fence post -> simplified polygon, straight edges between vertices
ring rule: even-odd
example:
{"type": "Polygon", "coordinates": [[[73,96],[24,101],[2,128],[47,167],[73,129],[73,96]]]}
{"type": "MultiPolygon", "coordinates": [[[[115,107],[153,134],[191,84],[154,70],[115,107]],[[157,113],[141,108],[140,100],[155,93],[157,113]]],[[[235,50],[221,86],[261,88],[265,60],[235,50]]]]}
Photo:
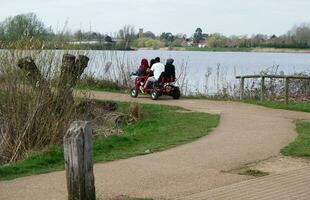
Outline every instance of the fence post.
{"type": "Polygon", "coordinates": [[[288,104],[289,102],[289,79],[287,76],[285,79],[285,103],[288,104]]]}
{"type": "Polygon", "coordinates": [[[263,75],[261,78],[261,95],[260,100],[263,101],[264,101],[265,91],[265,78],[263,75]]]}
{"type": "Polygon", "coordinates": [[[240,100],[243,100],[244,94],[244,79],[246,78],[242,77],[240,79],[240,100]]]}
{"type": "Polygon", "coordinates": [[[94,181],[93,167],[92,150],[92,128],[90,122],[80,121],[76,121],[71,124],[69,129],[64,137],[64,153],[66,174],[68,195],[68,200],[96,200],[94,181]]]}

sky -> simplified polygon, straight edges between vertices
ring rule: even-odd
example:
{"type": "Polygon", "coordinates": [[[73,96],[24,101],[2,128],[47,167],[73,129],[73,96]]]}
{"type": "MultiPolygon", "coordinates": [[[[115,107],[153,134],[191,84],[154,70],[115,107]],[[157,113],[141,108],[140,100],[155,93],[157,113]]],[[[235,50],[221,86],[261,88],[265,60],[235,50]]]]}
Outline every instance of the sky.
{"type": "Polygon", "coordinates": [[[136,29],[143,28],[145,32],[149,30],[157,34],[164,32],[172,32],[173,34],[184,33],[191,37],[197,27],[202,28],[203,32],[210,33],[221,33],[225,35],[250,35],[259,33],[271,35],[274,34],[279,35],[284,34],[295,25],[310,22],[310,0],[0,0],[0,22],[8,17],[23,13],[34,12],[47,26],[51,26],[56,31],[62,31],[66,23],[68,28],[72,31],[80,29],[87,31],[95,31],[110,34],[114,33],[125,25],[133,25],[136,29]]]}

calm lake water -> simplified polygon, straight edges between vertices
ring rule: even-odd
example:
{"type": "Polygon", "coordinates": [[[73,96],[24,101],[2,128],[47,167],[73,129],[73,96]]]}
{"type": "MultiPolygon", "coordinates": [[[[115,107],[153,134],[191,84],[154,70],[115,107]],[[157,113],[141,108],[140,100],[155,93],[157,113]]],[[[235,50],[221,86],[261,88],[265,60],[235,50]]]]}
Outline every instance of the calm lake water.
{"type": "Polygon", "coordinates": [[[112,63],[111,68],[121,64],[127,70],[132,71],[136,69],[139,65],[140,60],[143,58],[151,59],[158,56],[162,59],[162,62],[171,57],[175,60],[175,63],[177,74],[182,74],[186,68],[187,89],[187,93],[192,92],[197,92],[213,94],[223,87],[231,87],[239,82],[235,79],[235,75],[257,74],[263,71],[270,73],[284,74],[305,73],[310,74],[310,54],[292,53],[265,53],[243,52],[204,52],[182,51],[167,51],[145,50],[138,51],[94,51],[88,52],[89,57],[91,57],[90,67],[87,72],[99,77],[104,77],[104,67],[110,62],[112,63]]]}

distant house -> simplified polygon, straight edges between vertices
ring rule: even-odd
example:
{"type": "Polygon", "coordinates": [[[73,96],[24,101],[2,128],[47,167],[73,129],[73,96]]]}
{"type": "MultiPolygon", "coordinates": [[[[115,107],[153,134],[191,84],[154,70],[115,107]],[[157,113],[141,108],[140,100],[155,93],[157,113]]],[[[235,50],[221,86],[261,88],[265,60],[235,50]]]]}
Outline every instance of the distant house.
{"type": "Polygon", "coordinates": [[[189,46],[193,46],[193,40],[189,38],[186,38],[185,40],[186,46],[191,47],[189,46]]]}
{"type": "Polygon", "coordinates": [[[207,40],[203,40],[199,42],[201,43],[198,44],[198,48],[206,48],[208,45],[208,41],[207,40]]]}
{"type": "Polygon", "coordinates": [[[76,45],[83,44],[96,44],[101,42],[98,41],[72,41],[68,43],[76,45]]]}
{"type": "Polygon", "coordinates": [[[111,38],[111,42],[109,41],[92,40],[90,40],[76,41],[72,41],[68,43],[75,45],[86,44],[100,44],[98,43],[103,44],[101,43],[107,44],[116,42],[121,40],[122,39],[115,38],[111,38]]]}

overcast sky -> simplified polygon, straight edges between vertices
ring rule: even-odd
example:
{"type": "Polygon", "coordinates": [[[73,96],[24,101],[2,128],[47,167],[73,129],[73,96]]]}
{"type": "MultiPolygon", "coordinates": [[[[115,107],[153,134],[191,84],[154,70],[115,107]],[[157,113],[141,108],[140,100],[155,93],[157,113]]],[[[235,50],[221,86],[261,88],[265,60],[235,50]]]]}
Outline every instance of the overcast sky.
{"type": "Polygon", "coordinates": [[[310,22],[310,0],[0,0],[0,21],[2,21],[7,17],[23,13],[34,12],[46,25],[51,26],[55,30],[61,30],[64,26],[65,22],[68,21],[68,28],[73,31],[80,29],[86,31],[90,30],[105,33],[112,33],[116,31],[126,24],[134,25],[137,29],[141,27],[145,30],[150,30],[157,34],[162,32],[185,33],[189,36],[195,31],[196,27],[201,27],[204,32],[211,33],[218,32],[227,35],[250,35],[255,33],[274,34],[284,34],[295,25],[310,22]]]}

